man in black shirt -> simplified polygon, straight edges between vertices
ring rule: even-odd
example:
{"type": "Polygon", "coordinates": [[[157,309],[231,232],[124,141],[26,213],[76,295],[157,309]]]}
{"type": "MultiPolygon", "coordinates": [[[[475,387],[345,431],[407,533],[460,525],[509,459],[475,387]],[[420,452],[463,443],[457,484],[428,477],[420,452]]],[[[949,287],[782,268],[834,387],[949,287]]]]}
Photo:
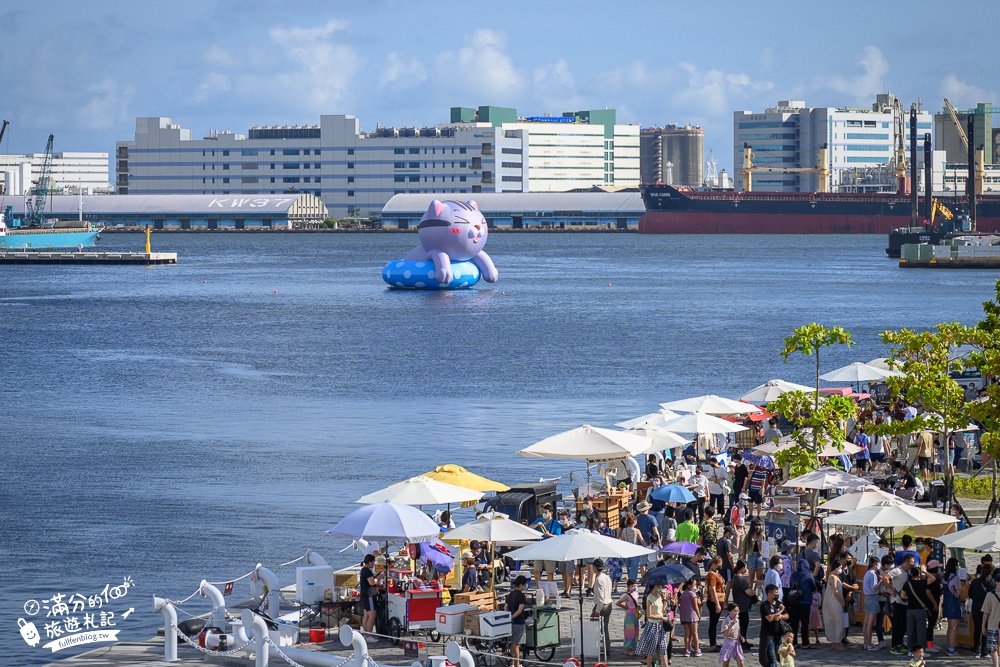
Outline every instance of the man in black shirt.
{"type": "Polygon", "coordinates": [[[927,632],[927,581],[918,567],[912,567],[909,572],[909,577],[900,596],[905,597],[907,606],[906,623],[908,644],[911,650],[915,647],[925,648],[927,632]]]}
{"type": "Polygon", "coordinates": [[[780,622],[788,618],[784,605],[778,602],[778,586],[770,584],[765,587],[766,599],[760,606],[761,620],[759,654],[759,662],[762,666],[771,667],[777,667],[778,660],[777,655],[777,642],[781,639],[780,622]]]}
{"type": "Polygon", "coordinates": [[[511,615],[511,647],[512,667],[520,667],[520,650],[525,638],[526,598],[523,591],[527,581],[526,576],[520,575],[512,583],[512,587],[506,598],[506,609],[511,615]]]}

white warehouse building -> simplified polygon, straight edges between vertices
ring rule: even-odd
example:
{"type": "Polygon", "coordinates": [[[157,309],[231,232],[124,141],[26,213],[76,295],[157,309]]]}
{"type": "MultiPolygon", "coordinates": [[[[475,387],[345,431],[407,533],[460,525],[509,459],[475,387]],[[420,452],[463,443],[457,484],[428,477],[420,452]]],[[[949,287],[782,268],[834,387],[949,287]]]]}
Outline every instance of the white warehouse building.
{"type": "Polygon", "coordinates": [[[458,196],[486,192],[560,192],[589,187],[637,187],[639,183],[639,125],[617,125],[614,109],[568,112],[560,116],[519,118],[515,109],[482,105],[479,109],[452,107],[450,122],[427,128],[378,128],[372,132],[361,132],[359,119],[349,115],[323,115],[316,126],[254,126],[246,136],[229,132],[211,132],[202,139],[193,139],[192,132],[163,117],[137,118],[135,140],[116,142],[115,187],[117,194],[193,194],[241,196],[309,193],[321,198],[334,218],[377,216],[390,198],[397,194],[450,193],[458,196]]]}
{"type": "MultiPolygon", "coordinates": [[[[49,188],[57,193],[80,194],[80,188],[86,194],[111,193],[108,152],[52,152],[50,168],[49,188]]],[[[45,155],[41,153],[18,155],[0,155],[0,194],[11,196],[22,196],[38,185],[36,181],[40,174],[45,155]]]]}
{"type": "MultiPolygon", "coordinates": [[[[803,100],[783,100],[761,113],[734,111],[734,160],[737,190],[743,189],[741,170],[744,144],[751,146],[755,166],[773,168],[816,168],[820,146],[827,145],[832,191],[895,191],[897,185],[893,177],[894,152],[896,143],[896,116],[893,109],[895,98],[889,94],[880,94],[870,109],[807,107],[803,100]]],[[[754,173],[753,190],[783,192],[813,192],[819,189],[819,175],[815,173],[783,173],[775,171],[754,173]]],[[[917,116],[919,190],[923,188],[923,139],[925,133],[933,134],[933,114],[919,109],[917,116]]],[[[906,156],[909,161],[909,108],[903,108],[901,114],[906,156]]],[[[935,159],[935,187],[941,187],[941,157],[935,159]]]]}

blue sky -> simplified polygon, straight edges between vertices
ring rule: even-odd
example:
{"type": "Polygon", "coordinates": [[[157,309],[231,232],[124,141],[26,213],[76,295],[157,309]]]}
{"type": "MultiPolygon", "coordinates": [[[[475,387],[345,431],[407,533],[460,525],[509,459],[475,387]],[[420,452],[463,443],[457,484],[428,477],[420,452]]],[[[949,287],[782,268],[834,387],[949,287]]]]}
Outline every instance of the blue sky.
{"type": "Polygon", "coordinates": [[[529,2],[486,3],[221,0],[51,2],[34,3],[7,3],[0,11],[0,84],[4,93],[3,117],[12,121],[1,151],[15,153],[41,151],[50,132],[56,134],[56,150],[113,152],[115,140],[132,139],[136,116],[167,116],[200,136],[212,129],[244,133],[252,124],[315,124],[322,113],[353,113],[367,131],[380,125],[430,125],[447,120],[450,106],[514,105],[523,116],[609,106],[617,109],[619,121],[651,125],[690,123],[704,126],[706,153],[712,148],[722,167],[731,168],[733,110],[760,110],[780,99],[803,99],[811,106],[868,106],[879,91],[892,90],[907,104],[918,99],[936,111],[945,95],[960,109],[981,101],[1000,103],[995,38],[995,4],[982,0],[958,3],[842,0],[836,3],[692,2],[529,2]]]}

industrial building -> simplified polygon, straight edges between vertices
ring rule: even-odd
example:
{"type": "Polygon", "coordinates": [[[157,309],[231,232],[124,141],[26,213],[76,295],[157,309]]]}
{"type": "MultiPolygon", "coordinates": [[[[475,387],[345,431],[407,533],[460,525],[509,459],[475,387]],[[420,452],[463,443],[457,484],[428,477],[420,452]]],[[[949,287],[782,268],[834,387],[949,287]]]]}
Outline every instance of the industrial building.
{"type": "Polygon", "coordinates": [[[704,130],[699,126],[683,125],[667,125],[663,127],[654,127],[642,128],[640,136],[640,176],[642,183],[662,183],[699,187],[704,184],[704,130]]]}
{"type": "MultiPolygon", "coordinates": [[[[328,217],[328,210],[321,200],[311,194],[284,195],[280,194],[245,197],[217,195],[114,195],[78,196],[56,195],[46,197],[43,214],[47,219],[72,220],[82,215],[85,220],[107,227],[150,227],[154,229],[304,229],[316,227],[328,217]]],[[[0,199],[0,207],[9,208],[14,226],[24,214],[24,200],[20,197],[0,199]]]]}
{"type": "MultiPolygon", "coordinates": [[[[734,111],[733,156],[737,171],[742,163],[744,144],[748,144],[754,153],[754,165],[777,169],[815,168],[820,146],[829,146],[827,167],[831,175],[831,191],[885,190],[895,192],[897,185],[893,173],[894,150],[898,136],[902,133],[909,160],[909,108],[901,109],[895,97],[889,94],[880,94],[870,109],[807,107],[803,100],[782,100],[762,113],[734,111]]],[[[755,190],[783,192],[813,192],[819,189],[819,173],[774,171],[755,174],[752,185],[755,190]]],[[[932,115],[927,111],[917,110],[918,163],[923,164],[923,135],[933,131],[932,115]]],[[[742,177],[737,174],[736,189],[743,189],[742,177]]],[[[934,171],[940,177],[941,169],[938,165],[934,171]]]]}
{"type": "MultiPolygon", "coordinates": [[[[81,189],[84,194],[112,193],[109,177],[109,167],[108,152],[52,152],[49,170],[48,188],[56,193],[78,194],[81,189]]],[[[0,194],[11,196],[22,196],[38,185],[37,181],[45,156],[44,152],[20,155],[0,155],[0,194]]]]}
{"type": "MultiPolygon", "coordinates": [[[[462,201],[474,199],[490,226],[508,227],[514,229],[533,228],[560,228],[574,226],[621,229],[637,228],[639,219],[646,210],[639,192],[610,192],[596,191],[565,193],[485,193],[460,197],[462,201]]],[[[433,200],[457,199],[452,193],[402,194],[393,196],[382,210],[383,226],[396,226],[402,229],[415,227],[433,200]]]]}
{"type": "Polygon", "coordinates": [[[358,118],[348,115],[322,115],[317,126],[254,126],[247,135],[213,131],[197,140],[190,131],[163,117],[137,118],[134,140],[116,142],[115,187],[119,194],[197,194],[242,197],[288,193],[312,193],[325,203],[335,218],[376,216],[394,194],[449,193],[457,196],[491,192],[558,192],[594,186],[636,187],[639,183],[639,126],[617,124],[615,109],[567,112],[559,116],[519,117],[513,108],[483,106],[476,108],[452,107],[450,122],[427,128],[378,128],[372,132],[362,132],[358,118]]]}

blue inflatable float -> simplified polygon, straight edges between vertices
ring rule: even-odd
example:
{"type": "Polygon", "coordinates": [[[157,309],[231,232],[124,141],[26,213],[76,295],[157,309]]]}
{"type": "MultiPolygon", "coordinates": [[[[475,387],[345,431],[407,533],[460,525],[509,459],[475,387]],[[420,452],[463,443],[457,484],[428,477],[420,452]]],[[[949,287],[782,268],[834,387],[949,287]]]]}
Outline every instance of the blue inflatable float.
{"type": "Polygon", "coordinates": [[[490,283],[497,282],[497,270],[490,257],[482,250],[488,235],[487,224],[475,201],[442,201],[433,200],[422,217],[418,227],[419,245],[408,253],[404,258],[387,262],[382,271],[383,280],[391,287],[398,289],[466,289],[476,284],[481,278],[490,283]]]}
{"type": "Polygon", "coordinates": [[[479,281],[481,276],[480,271],[473,262],[451,262],[452,281],[444,285],[435,278],[435,268],[433,263],[429,261],[395,260],[385,265],[382,271],[383,280],[392,288],[401,289],[463,289],[471,287],[479,281]]]}

